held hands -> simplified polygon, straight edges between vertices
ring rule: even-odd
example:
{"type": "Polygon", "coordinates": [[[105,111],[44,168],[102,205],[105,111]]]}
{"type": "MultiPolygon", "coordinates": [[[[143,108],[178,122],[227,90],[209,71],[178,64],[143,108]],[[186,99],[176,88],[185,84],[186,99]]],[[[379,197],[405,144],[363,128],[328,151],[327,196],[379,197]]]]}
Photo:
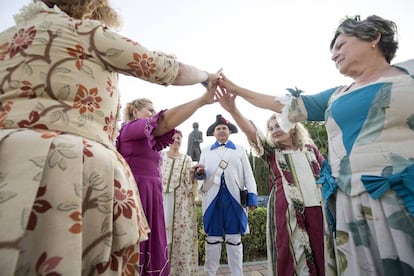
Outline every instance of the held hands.
{"type": "Polygon", "coordinates": [[[221,76],[222,72],[222,68],[215,73],[207,73],[208,77],[207,80],[201,83],[203,86],[207,88],[207,90],[203,96],[201,97],[205,99],[204,104],[209,104],[217,102],[218,98],[218,89],[217,91],[218,84],[218,80],[221,76]]]}
{"type": "Polygon", "coordinates": [[[206,91],[200,98],[203,104],[203,105],[210,104],[214,103],[218,101],[218,96],[217,83],[215,82],[209,82],[208,86],[206,91]]]}
{"type": "Polygon", "coordinates": [[[231,81],[222,73],[221,72],[221,77],[217,80],[218,84],[219,87],[226,93],[234,94],[238,95],[238,91],[240,88],[240,87],[236,85],[231,81]]]}
{"type": "Polygon", "coordinates": [[[219,86],[219,91],[216,95],[217,98],[221,106],[228,112],[232,114],[233,113],[238,110],[237,109],[235,102],[237,95],[226,93],[223,88],[219,86]]]}
{"type": "Polygon", "coordinates": [[[205,171],[205,169],[204,164],[197,164],[193,166],[190,171],[191,172],[198,175],[204,175],[205,171]]]}
{"type": "Polygon", "coordinates": [[[205,95],[208,99],[206,104],[210,104],[219,101],[221,105],[224,109],[230,113],[237,112],[237,107],[235,103],[235,100],[238,94],[240,87],[236,85],[225,76],[222,72],[222,67],[215,74],[207,73],[208,76],[207,81],[201,83],[207,88],[205,95]],[[210,94],[214,92],[214,95],[210,94]],[[211,98],[213,95],[215,98],[211,98]]]}
{"type": "Polygon", "coordinates": [[[220,77],[221,79],[222,71],[224,69],[220,68],[216,73],[208,73],[207,71],[208,76],[207,80],[204,82],[210,83],[208,84],[213,83],[217,83],[217,81],[220,77]]]}
{"type": "Polygon", "coordinates": [[[191,167],[190,172],[190,174],[193,180],[195,179],[200,180],[204,179],[205,172],[204,168],[204,164],[198,164],[191,167]]]}

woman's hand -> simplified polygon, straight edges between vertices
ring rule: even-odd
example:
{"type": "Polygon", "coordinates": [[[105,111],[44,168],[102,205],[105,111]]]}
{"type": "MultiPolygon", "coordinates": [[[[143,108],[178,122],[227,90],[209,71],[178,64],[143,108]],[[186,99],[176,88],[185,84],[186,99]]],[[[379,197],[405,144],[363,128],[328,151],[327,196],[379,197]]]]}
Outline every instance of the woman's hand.
{"type": "Polygon", "coordinates": [[[219,102],[222,107],[228,112],[232,114],[233,113],[238,110],[237,109],[235,102],[237,95],[226,93],[219,85],[219,89],[220,91],[217,96],[219,102]]]}
{"type": "Polygon", "coordinates": [[[224,69],[220,68],[216,73],[208,73],[208,77],[206,82],[211,83],[216,83],[216,82],[220,77],[221,79],[222,71],[224,69]]]}
{"type": "Polygon", "coordinates": [[[200,98],[202,105],[205,105],[214,103],[218,101],[218,96],[217,83],[215,82],[209,82],[208,86],[206,91],[200,98]]]}
{"type": "Polygon", "coordinates": [[[219,86],[225,93],[229,93],[238,95],[238,91],[240,88],[240,87],[236,85],[231,81],[222,73],[221,72],[221,76],[217,81],[219,86]]]}

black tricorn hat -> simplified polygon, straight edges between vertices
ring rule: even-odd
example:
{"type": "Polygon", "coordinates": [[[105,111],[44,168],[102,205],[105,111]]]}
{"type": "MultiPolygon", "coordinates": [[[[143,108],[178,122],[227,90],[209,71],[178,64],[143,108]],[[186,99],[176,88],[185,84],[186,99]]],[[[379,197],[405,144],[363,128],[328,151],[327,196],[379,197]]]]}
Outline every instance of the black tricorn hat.
{"type": "Polygon", "coordinates": [[[207,136],[213,136],[214,130],[217,125],[221,125],[222,124],[227,125],[229,129],[231,134],[233,133],[237,133],[238,131],[237,127],[219,114],[220,115],[216,115],[216,120],[213,124],[208,127],[207,132],[207,136]]]}

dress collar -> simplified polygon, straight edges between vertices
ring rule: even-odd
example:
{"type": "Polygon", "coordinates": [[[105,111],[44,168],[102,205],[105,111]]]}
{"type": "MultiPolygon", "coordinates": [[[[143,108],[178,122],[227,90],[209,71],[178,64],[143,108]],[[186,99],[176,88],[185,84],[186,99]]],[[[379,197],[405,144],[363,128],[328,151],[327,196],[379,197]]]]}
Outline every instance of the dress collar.
{"type": "Polygon", "coordinates": [[[20,24],[28,20],[37,14],[43,12],[54,12],[62,14],[67,16],[66,12],[65,14],[56,4],[53,8],[49,8],[46,4],[39,0],[34,3],[31,3],[26,5],[21,8],[18,14],[13,15],[14,19],[17,24],[20,24]]]}

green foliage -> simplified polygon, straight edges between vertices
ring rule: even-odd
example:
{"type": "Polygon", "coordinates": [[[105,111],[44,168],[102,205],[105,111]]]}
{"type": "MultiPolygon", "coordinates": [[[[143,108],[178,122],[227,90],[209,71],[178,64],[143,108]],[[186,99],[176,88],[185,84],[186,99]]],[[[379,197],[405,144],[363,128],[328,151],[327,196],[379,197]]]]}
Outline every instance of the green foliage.
{"type": "MultiPolygon", "coordinates": [[[[254,210],[249,210],[248,214],[249,218],[249,225],[250,233],[242,236],[243,250],[243,261],[246,262],[252,261],[265,260],[267,252],[266,249],[266,208],[260,207],[254,210]]],[[[198,205],[197,211],[198,233],[198,243],[199,261],[199,265],[203,265],[205,261],[205,239],[206,235],[204,233],[202,223],[202,211],[200,206],[198,205]]],[[[227,259],[225,243],[223,243],[222,246],[221,257],[220,262],[223,264],[227,263],[227,259]]]]}
{"type": "Polygon", "coordinates": [[[327,159],[328,155],[328,140],[327,133],[325,127],[325,122],[314,122],[310,121],[308,122],[304,122],[303,124],[307,129],[311,137],[316,145],[323,156],[327,159]]]}
{"type": "Polygon", "coordinates": [[[249,210],[249,224],[250,232],[242,237],[244,257],[244,261],[254,261],[266,259],[267,252],[266,241],[266,208],[262,207],[259,207],[254,210],[249,210]]]}
{"type": "Polygon", "coordinates": [[[253,155],[251,151],[250,150],[249,156],[248,154],[249,158],[250,164],[252,168],[255,180],[256,180],[257,190],[259,196],[264,195],[268,195],[269,193],[268,183],[269,171],[269,167],[265,161],[261,158],[253,155]]]}

